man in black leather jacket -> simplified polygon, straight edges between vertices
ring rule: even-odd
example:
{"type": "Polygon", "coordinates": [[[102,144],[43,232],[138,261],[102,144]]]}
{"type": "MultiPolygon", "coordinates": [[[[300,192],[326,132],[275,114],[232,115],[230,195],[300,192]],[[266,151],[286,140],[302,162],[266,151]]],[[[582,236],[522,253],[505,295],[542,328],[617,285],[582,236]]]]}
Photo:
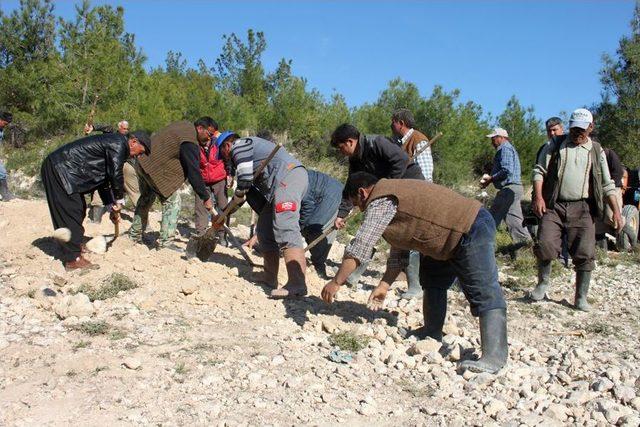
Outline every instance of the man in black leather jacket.
{"type": "Polygon", "coordinates": [[[126,135],[116,133],[88,136],[64,145],[47,156],[41,166],[41,174],[52,220],[55,229],[66,228],[70,230],[70,240],[63,244],[64,253],[63,260],[66,270],[82,268],[98,268],[82,256],[82,240],[84,232],[83,223],[86,210],[85,194],[97,190],[105,205],[110,207],[112,221],[118,221],[118,214],[124,201],[123,165],[128,158],[150,152],[150,138],[145,132],[137,132],[126,135]]]}

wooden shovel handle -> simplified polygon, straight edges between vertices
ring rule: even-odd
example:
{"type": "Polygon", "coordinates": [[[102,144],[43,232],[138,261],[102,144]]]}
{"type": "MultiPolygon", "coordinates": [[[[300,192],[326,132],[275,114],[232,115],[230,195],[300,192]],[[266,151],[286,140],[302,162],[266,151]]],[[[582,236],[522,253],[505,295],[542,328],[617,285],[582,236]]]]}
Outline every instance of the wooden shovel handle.
{"type": "Polygon", "coordinates": [[[442,132],[438,132],[435,136],[428,141],[427,145],[424,146],[420,149],[415,152],[413,156],[410,157],[410,161],[414,160],[415,158],[428,148],[443,135],[442,132]]]}

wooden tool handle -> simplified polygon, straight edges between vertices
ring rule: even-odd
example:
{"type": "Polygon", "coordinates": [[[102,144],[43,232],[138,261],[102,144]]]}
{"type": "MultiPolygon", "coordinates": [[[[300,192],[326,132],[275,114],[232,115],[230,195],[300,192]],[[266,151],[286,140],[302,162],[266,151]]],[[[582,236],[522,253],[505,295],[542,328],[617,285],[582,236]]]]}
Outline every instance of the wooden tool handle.
{"type": "MultiPolygon", "coordinates": [[[[309,243],[305,249],[305,251],[309,251],[321,241],[334,231],[337,230],[337,229],[334,224],[326,230],[319,236],[310,243],[309,243]]],[[[353,216],[353,212],[350,212],[344,219],[345,223],[346,222],[353,216]]]]}
{"type": "Polygon", "coordinates": [[[414,160],[414,159],[428,148],[443,135],[442,132],[438,132],[435,136],[428,141],[427,145],[424,146],[420,149],[415,152],[413,156],[410,157],[410,160],[414,160]]]}

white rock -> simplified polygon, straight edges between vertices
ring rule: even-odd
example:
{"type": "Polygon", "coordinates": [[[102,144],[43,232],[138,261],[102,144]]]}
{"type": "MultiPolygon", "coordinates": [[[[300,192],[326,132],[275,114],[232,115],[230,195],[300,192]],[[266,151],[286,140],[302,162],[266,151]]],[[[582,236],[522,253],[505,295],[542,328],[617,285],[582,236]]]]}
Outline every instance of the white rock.
{"type": "Polygon", "coordinates": [[[53,231],[52,236],[55,239],[62,242],[69,242],[71,238],[71,233],[70,229],[66,228],[58,228],[53,231]]]}
{"type": "Polygon", "coordinates": [[[107,247],[107,242],[105,236],[98,236],[93,238],[86,243],[86,248],[90,251],[97,254],[102,254],[106,253],[107,247]]]}
{"type": "Polygon", "coordinates": [[[94,307],[87,295],[80,293],[73,295],[67,295],[55,304],[54,311],[59,318],[64,319],[73,316],[80,317],[93,315],[94,307]]]}
{"type": "Polygon", "coordinates": [[[591,385],[591,389],[598,392],[611,390],[614,387],[614,383],[609,379],[605,377],[601,377],[594,381],[591,385]]]}
{"type": "Polygon", "coordinates": [[[431,338],[426,338],[415,343],[411,346],[407,352],[407,354],[414,356],[415,355],[424,355],[431,352],[435,352],[439,351],[443,344],[431,338]]]}
{"type": "Polygon", "coordinates": [[[277,355],[272,359],[271,364],[273,366],[278,366],[284,363],[285,363],[285,359],[283,355],[277,355]]]}
{"type": "Polygon", "coordinates": [[[198,291],[199,286],[196,280],[192,280],[186,279],[182,281],[181,286],[181,292],[185,295],[190,295],[198,291]]]}
{"type": "Polygon", "coordinates": [[[499,413],[507,410],[505,403],[499,400],[491,398],[488,403],[484,405],[484,411],[487,415],[491,417],[495,417],[499,413]]]}
{"type": "Polygon", "coordinates": [[[135,357],[128,357],[123,360],[122,365],[127,368],[132,370],[136,370],[140,368],[142,363],[141,360],[135,357]]]}
{"type": "Polygon", "coordinates": [[[613,392],[616,398],[625,404],[629,403],[636,398],[636,393],[633,387],[623,386],[616,386],[613,388],[613,392]]]}
{"type": "Polygon", "coordinates": [[[567,409],[565,406],[557,404],[551,404],[544,412],[544,416],[556,421],[561,422],[566,421],[568,417],[567,414],[567,409]]]}

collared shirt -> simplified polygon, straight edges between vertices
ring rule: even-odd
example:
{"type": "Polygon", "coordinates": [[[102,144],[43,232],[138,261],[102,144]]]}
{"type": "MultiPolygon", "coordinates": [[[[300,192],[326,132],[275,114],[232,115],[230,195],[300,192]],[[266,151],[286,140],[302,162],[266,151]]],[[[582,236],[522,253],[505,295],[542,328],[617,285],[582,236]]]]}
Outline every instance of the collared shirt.
{"type": "MultiPolygon", "coordinates": [[[[375,246],[382,236],[389,223],[393,220],[397,212],[397,201],[390,197],[382,197],[371,202],[366,209],[364,219],[355,237],[345,249],[344,255],[356,259],[361,263],[367,262],[371,260],[375,246]]],[[[387,268],[405,268],[408,264],[409,251],[400,250],[392,247],[387,262],[387,268]]]]}
{"type": "Polygon", "coordinates": [[[514,184],[521,184],[521,168],[519,158],[514,146],[508,141],[504,141],[496,150],[491,174],[493,183],[496,189],[500,189],[507,185],[514,184]]]}
{"type": "MultiPolygon", "coordinates": [[[[559,153],[558,176],[560,188],[559,187],[558,201],[575,201],[589,198],[590,172],[592,166],[590,152],[593,146],[592,140],[589,138],[585,144],[577,145],[567,139],[561,143],[559,153]]],[[[543,181],[547,173],[547,168],[553,152],[554,146],[550,144],[543,148],[533,171],[533,181],[543,181]]],[[[603,194],[610,195],[615,193],[615,183],[611,178],[605,155],[601,150],[600,160],[602,173],[603,194]]]]}
{"type": "MultiPolygon", "coordinates": [[[[417,156],[413,159],[419,166],[426,181],[433,182],[433,168],[434,170],[432,154],[429,146],[417,156]]],[[[401,145],[404,145],[414,133],[414,129],[412,128],[402,137],[401,141],[401,145]]],[[[427,141],[424,140],[419,142],[416,146],[415,151],[418,152],[426,145],[428,145],[427,141]]]]}

